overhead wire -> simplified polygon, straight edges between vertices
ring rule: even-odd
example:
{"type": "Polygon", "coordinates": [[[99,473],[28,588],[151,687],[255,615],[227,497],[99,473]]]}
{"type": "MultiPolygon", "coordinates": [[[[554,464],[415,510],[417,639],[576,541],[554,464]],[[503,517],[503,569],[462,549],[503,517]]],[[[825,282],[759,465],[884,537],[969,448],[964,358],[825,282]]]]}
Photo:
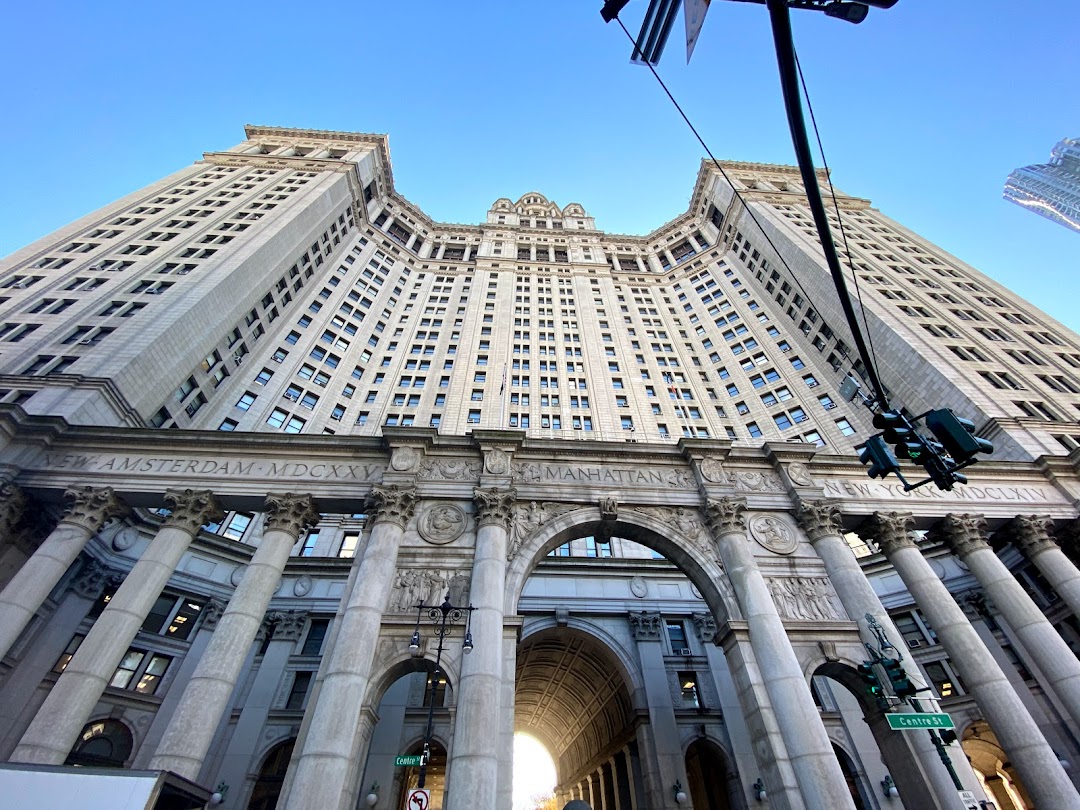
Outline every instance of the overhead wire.
{"type": "Polygon", "coordinates": [[[872,360],[876,368],[878,364],[871,333],[869,329],[865,306],[863,302],[859,280],[859,276],[855,266],[848,240],[846,231],[832,180],[831,173],[824,151],[823,145],[801,65],[796,51],[795,59],[801,85],[824,169],[829,180],[829,189],[843,242],[844,248],[855,289],[872,360]]]}
{"type": "MultiPolygon", "coordinates": [[[[713,164],[732,190],[733,194],[739,201],[797,287],[812,307],[820,309],[797,277],[793,269],[777,246],[727,172],[717,159],[657,71],[652,63],[644,62],[664,92],[706,153],[713,164]]],[[[616,15],[614,18],[634,48],[634,53],[638,52],[636,42],[620,18],[616,15]]],[[[865,313],[860,295],[859,301],[863,314],[864,325],[866,320],[865,313]]],[[[836,203],[835,193],[830,182],[830,190],[833,194],[834,204],[836,203]]],[[[874,371],[876,375],[876,356],[872,360],[875,367],[874,371]]],[[[845,248],[847,243],[845,234],[845,248]]]]}

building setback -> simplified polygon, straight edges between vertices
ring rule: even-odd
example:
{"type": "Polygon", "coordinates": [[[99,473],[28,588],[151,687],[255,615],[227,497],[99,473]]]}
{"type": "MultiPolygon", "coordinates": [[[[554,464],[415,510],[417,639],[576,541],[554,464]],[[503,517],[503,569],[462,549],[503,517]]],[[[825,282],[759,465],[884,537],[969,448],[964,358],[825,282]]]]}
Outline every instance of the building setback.
{"type": "Polygon", "coordinates": [[[950,493],[867,479],[853,449],[872,432],[868,410],[837,393],[847,376],[862,378],[794,167],[732,162],[702,165],[686,212],[644,237],[604,233],[581,204],[558,205],[538,192],[496,200],[480,225],[438,224],[394,190],[386,136],[248,126],[246,138],[27,247],[0,263],[0,753],[12,763],[167,770],[224,794],[223,808],[401,808],[418,774],[392,760],[421,750],[430,706],[435,726],[428,778],[433,808],[511,808],[513,733],[536,735],[556,760],[559,803],[580,798],[603,810],[755,807],[763,790],[771,808],[958,807],[957,789],[928,733],[890,731],[884,712],[911,708],[869,696],[857,670],[871,643],[902,662],[925,710],[951,713],[957,741],[946,741],[959,785],[1002,808],[1080,807],[1072,762],[1080,761],[1080,574],[1075,564],[1080,533],[1080,338],[1000,285],[876,211],[867,200],[836,192],[878,369],[894,400],[914,413],[945,406],[972,420],[996,452],[950,493]],[[447,638],[440,671],[427,611],[420,611],[421,648],[409,649],[418,608],[447,597],[471,611],[472,653],[463,655],[461,625],[447,638]]]}

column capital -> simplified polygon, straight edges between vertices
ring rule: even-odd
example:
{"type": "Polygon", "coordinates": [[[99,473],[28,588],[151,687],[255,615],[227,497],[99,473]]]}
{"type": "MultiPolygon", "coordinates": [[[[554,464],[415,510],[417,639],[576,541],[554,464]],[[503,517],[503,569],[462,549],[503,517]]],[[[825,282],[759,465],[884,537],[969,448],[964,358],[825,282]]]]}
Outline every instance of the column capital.
{"type": "Polygon", "coordinates": [[[227,604],[225,600],[213,596],[202,609],[202,624],[200,629],[214,630],[225,611],[227,604]]]}
{"type": "Polygon", "coordinates": [[[373,524],[385,521],[392,522],[404,529],[409,520],[412,516],[417,499],[416,488],[393,485],[384,486],[375,484],[372,489],[367,502],[367,511],[375,513],[372,520],[373,524]]]}
{"type": "Polygon", "coordinates": [[[69,587],[80,597],[91,600],[96,600],[108,585],[118,584],[123,578],[120,573],[104,565],[99,561],[93,558],[84,558],[84,562],[75,578],[71,580],[69,587]]]}
{"type": "Polygon", "coordinates": [[[746,533],[746,523],[744,513],[746,509],[746,498],[738,498],[726,497],[715,499],[707,499],[705,505],[705,512],[708,525],[714,536],[732,533],[746,533]]]}
{"type": "Polygon", "coordinates": [[[952,552],[962,559],[976,551],[990,548],[985,540],[986,526],[986,521],[983,516],[974,514],[963,514],[949,513],[933,527],[931,534],[932,538],[945,543],[952,552]]]}
{"type": "Polygon", "coordinates": [[[268,494],[265,499],[266,511],[264,530],[283,531],[295,538],[319,521],[319,514],[310,495],[298,495],[291,493],[283,494],[268,494]]]}
{"type": "Polygon", "coordinates": [[[715,618],[711,613],[692,613],[692,619],[698,638],[704,643],[708,644],[714,642],[717,629],[715,618]]]}
{"type": "Polygon", "coordinates": [[[875,512],[863,524],[864,529],[862,533],[868,533],[872,535],[881,552],[887,555],[903,548],[916,547],[915,540],[910,536],[910,531],[914,524],[913,514],[909,512],[875,512]]]}
{"type": "Polygon", "coordinates": [[[13,483],[7,483],[0,487],[0,535],[9,536],[22,519],[29,501],[21,488],[13,483]]]}
{"type": "Polygon", "coordinates": [[[273,626],[272,641],[296,641],[302,636],[307,624],[307,611],[275,611],[267,614],[264,620],[264,624],[273,626]]]}
{"type": "Polygon", "coordinates": [[[498,525],[508,530],[513,514],[513,509],[516,498],[516,490],[512,488],[504,489],[497,487],[483,488],[477,486],[474,490],[474,500],[477,510],[477,526],[498,525]]]}
{"type": "Polygon", "coordinates": [[[119,498],[111,487],[94,488],[88,485],[67,490],[64,496],[74,501],[62,517],[60,521],[74,524],[93,532],[97,532],[108,519],[127,515],[130,511],[129,507],[119,498]]]}
{"type": "Polygon", "coordinates": [[[166,489],[163,498],[171,510],[163,525],[169,527],[183,530],[194,537],[200,528],[205,524],[222,520],[225,514],[211,491],[188,489],[166,489]]]}
{"type": "Polygon", "coordinates": [[[1048,516],[1026,515],[1017,515],[1005,526],[1005,534],[1028,559],[1032,559],[1040,553],[1058,547],[1051,535],[1053,520],[1048,516]]]}
{"type": "Polygon", "coordinates": [[[660,641],[661,631],[661,614],[657,612],[630,612],[628,615],[632,637],[636,641],[660,641]]]}
{"type": "Polygon", "coordinates": [[[842,513],[838,502],[829,500],[805,500],[800,498],[797,503],[795,516],[800,526],[812,542],[831,536],[842,537],[844,532],[841,522],[842,513]]]}

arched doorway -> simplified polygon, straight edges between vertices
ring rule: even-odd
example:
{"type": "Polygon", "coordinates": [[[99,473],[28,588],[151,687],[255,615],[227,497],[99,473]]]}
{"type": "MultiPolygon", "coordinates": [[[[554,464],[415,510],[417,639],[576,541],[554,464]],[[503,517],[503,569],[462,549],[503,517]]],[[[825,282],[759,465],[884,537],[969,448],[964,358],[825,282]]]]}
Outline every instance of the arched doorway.
{"type": "Polygon", "coordinates": [[[990,727],[985,721],[980,720],[971,724],[963,733],[961,744],[977,776],[988,796],[992,797],[999,810],[1029,810],[1033,805],[1024,787],[1020,782],[1005,753],[990,727]]]}
{"type": "Polygon", "coordinates": [[[694,810],[732,810],[733,805],[730,798],[732,786],[738,796],[737,777],[734,787],[729,783],[732,774],[722,750],[714,743],[703,738],[692,743],[686,751],[686,766],[688,785],[694,810]]]}
{"type": "Polygon", "coordinates": [[[848,753],[834,743],[833,748],[844,776],[856,810],[866,810],[867,806],[862,795],[862,786],[857,774],[855,765],[848,753]]]}
{"type": "Polygon", "coordinates": [[[70,765],[88,767],[123,768],[131,754],[133,746],[133,737],[126,725],[118,720],[106,719],[89,722],[83,729],[65,764],[70,765]]]}
{"type": "Polygon", "coordinates": [[[247,810],[275,810],[295,743],[295,739],[289,739],[274,746],[265,757],[247,806],[247,810]]]}
{"type": "Polygon", "coordinates": [[[418,786],[419,767],[398,767],[394,762],[399,755],[414,756],[422,754],[429,714],[432,720],[431,756],[425,774],[425,788],[431,791],[430,810],[442,810],[446,782],[447,752],[446,741],[453,736],[453,685],[445,668],[449,655],[444,651],[443,660],[444,668],[436,672],[434,661],[421,657],[404,659],[391,666],[373,686],[374,713],[378,719],[371,733],[367,756],[358,790],[361,798],[372,792],[381,797],[377,807],[403,808],[408,788],[418,786]]]}
{"type": "MultiPolygon", "coordinates": [[[[445,802],[447,751],[439,741],[433,740],[430,747],[431,755],[426,772],[425,788],[430,791],[430,810],[442,810],[445,802]]],[[[415,767],[402,768],[395,781],[395,787],[392,793],[396,798],[395,803],[388,805],[393,808],[405,808],[408,790],[419,786],[419,768],[415,767]]],[[[411,755],[421,754],[423,749],[422,742],[419,742],[408,749],[405,753],[411,755]]]]}

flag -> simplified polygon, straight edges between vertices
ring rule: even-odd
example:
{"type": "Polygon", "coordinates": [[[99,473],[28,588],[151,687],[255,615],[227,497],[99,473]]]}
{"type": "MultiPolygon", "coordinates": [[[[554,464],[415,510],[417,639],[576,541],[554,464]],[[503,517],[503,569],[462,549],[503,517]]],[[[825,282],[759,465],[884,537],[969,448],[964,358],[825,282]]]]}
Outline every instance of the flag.
{"type": "Polygon", "coordinates": [[[507,377],[507,368],[505,362],[504,365],[499,393],[501,395],[503,394],[505,389],[507,377]]]}

